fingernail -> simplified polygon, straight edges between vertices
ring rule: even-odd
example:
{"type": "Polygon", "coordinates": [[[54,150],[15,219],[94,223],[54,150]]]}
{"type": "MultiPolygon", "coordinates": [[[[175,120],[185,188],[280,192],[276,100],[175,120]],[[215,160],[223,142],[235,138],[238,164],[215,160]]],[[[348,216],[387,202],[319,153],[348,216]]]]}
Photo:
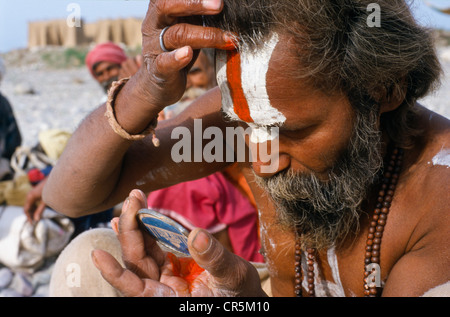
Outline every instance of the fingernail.
{"type": "Polygon", "coordinates": [[[144,193],[140,190],[135,189],[131,191],[129,195],[130,196],[134,197],[140,200],[143,199],[145,201],[147,198],[144,193]]]}
{"type": "Polygon", "coordinates": [[[194,238],[194,239],[192,243],[193,248],[200,254],[202,254],[206,253],[209,249],[211,245],[211,240],[208,235],[204,232],[203,231],[199,231],[194,238]]]}
{"type": "Polygon", "coordinates": [[[187,47],[182,47],[184,48],[180,48],[176,50],[175,51],[175,59],[178,61],[180,61],[184,59],[188,56],[189,50],[189,48],[187,47]]]}
{"type": "Polygon", "coordinates": [[[225,44],[220,47],[219,48],[219,49],[226,50],[233,50],[237,49],[237,45],[238,39],[237,35],[230,33],[229,34],[228,32],[223,34],[223,39],[225,43],[225,44]]]}
{"type": "Polygon", "coordinates": [[[222,4],[222,0],[203,0],[202,4],[203,8],[210,10],[218,10],[221,8],[222,4]]]}

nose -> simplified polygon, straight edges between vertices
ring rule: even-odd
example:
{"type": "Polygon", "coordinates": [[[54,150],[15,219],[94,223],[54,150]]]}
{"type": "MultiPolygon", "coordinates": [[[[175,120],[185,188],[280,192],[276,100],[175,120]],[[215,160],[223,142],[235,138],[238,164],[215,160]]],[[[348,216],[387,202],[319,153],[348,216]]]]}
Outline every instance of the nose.
{"type": "Polygon", "coordinates": [[[111,76],[109,71],[106,70],[101,73],[101,74],[97,76],[97,81],[101,83],[108,81],[112,76],[111,76]]]}
{"type": "Polygon", "coordinates": [[[269,154],[261,155],[261,151],[258,150],[256,157],[252,149],[252,166],[255,173],[257,175],[264,178],[269,178],[282,171],[289,168],[291,164],[291,159],[289,155],[278,151],[273,151],[269,154]]]}
{"type": "Polygon", "coordinates": [[[117,73],[116,69],[107,69],[104,74],[104,80],[109,80],[117,75],[118,71],[117,73]]]}

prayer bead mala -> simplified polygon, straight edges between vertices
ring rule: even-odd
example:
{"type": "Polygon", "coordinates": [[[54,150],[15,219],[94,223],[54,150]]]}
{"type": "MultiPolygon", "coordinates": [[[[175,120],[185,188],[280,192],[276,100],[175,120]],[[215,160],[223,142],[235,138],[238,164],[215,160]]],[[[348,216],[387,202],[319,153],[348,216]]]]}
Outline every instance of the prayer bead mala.
{"type": "MultiPolygon", "coordinates": [[[[375,209],[370,224],[369,231],[366,242],[364,265],[364,295],[367,297],[375,297],[380,295],[375,280],[370,281],[368,280],[373,272],[371,264],[378,266],[380,265],[380,250],[381,242],[389,211],[394,194],[401,169],[403,158],[403,150],[399,148],[395,148],[392,153],[383,176],[381,187],[378,196],[375,209]]],[[[300,243],[297,238],[295,249],[295,261],[294,292],[297,297],[302,297],[302,285],[301,248],[300,243]]],[[[314,270],[314,266],[316,255],[316,250],[312,248],[307,248],[307,279],[308,289],[307,293],[310,298],[315,296],[314,270]]]]}

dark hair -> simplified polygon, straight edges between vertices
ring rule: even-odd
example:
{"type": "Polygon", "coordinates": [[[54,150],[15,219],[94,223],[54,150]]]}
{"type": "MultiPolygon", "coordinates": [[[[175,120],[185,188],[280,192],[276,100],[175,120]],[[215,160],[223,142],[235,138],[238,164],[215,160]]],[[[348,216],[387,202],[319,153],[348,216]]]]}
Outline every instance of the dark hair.
{"type": "Polygon", "coordinates": [[[375,96],[388,98],[404,97],[402,105],[395,110],[382,116],[382,126],[394,142],[405,147],[411,144],[414,138],[419,132],[414,128],[413,123],[416,101],[427,94],[438,84],[441,71],[441,67],[436,54],[431,31],[417,24],[407,3],[402,0],[226,0],[224,9],[220,15],[206,18],[206,23],[238,34],[239,40],[257,46],[265,36],[269,35],[272,31],[287,32],[292,35],[299,47],[298,57],[303,67],[298,71],[298,76],[309,80],[314,86],[323,91],[341,91],[347,95],[356,110],[366,112],[381,105],[375,96]],[[376,2],[381,10],[381,27],[369,27],[368,18],[372,12],[368,11],[369,5],[376,2]]]}

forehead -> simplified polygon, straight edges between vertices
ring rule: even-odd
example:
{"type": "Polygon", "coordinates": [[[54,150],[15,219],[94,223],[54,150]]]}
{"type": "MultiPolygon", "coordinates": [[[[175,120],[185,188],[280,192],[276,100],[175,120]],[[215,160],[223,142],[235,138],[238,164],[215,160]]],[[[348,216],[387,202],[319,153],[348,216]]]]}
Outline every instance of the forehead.
{"type": "Polygon", "coordinates": [[[266,78],[272,54],[278,42],[278,34],[274,33],[268,41],[258,49],[252,49],[248,46],[244,44],[240,46],[239,51],[218,51],[216,54],[216,62],[217,80],[222,93],[222,99],[223,109],[231,118],[252,123],[256,122],[260,124],[269,125],[277,121],[282,122],[285,120],[279,112],[271,106],[266,87],[266,78]]]}
{"type": "Polygon", "coordinates": [[[222,93],[222,103],[223,111],[232,119],[246,122],[258,126],[279,126],[294,125],[300,121],[317,120],[328,112],[328,105],[336,103],[336,98],[341,99],[343,97],[320,92],[309,85],[305,79],[301,77],[301,67],[299,59],[300,50],[288,36],[273,33],[258,48],[253,49],[244,44],[239,48],[239,52],[217,51],[216,58],[216,68],[217,80],[222,93]]]}

